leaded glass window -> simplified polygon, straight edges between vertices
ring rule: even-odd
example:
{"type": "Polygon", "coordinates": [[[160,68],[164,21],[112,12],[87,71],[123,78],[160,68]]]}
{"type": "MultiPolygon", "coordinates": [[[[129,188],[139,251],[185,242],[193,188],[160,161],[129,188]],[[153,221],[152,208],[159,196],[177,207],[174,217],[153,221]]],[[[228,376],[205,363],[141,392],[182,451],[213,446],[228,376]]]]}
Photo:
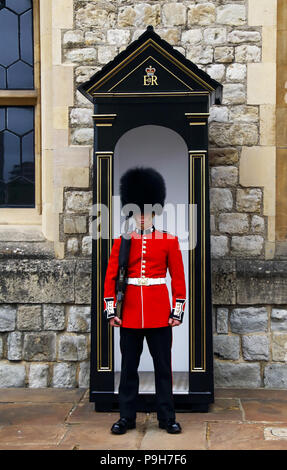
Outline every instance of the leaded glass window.
{"type": "MultiPolygon", "coordinates": [[[[35,106],[30,104],[25,97],[25,90],[34,90],[34,57],[33,0],[0,0],[0,207],[35,207],[35,139],[34,135],[35,123],[35,106]]],[[[35,101],[37,105],[37,97],[35,101]]]]}

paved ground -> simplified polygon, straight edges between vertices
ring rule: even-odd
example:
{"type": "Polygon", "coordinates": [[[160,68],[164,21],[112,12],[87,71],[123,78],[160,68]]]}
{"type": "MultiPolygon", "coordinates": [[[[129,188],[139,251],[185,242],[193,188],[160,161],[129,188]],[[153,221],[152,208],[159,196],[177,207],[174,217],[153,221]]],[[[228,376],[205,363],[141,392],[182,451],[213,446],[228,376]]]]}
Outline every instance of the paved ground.
{"type": "Polygon", "coordinates": [[[147,450],[158,449],[162,450],[181,449],[242,449],[287,450],[287,390],[274,390],[216,389],[215,402],[210,408],[210,413],[177,413],[176,417],[182,427],[182,434],[171,435],[158,427],[155,413],[138,413],[137,428],[119,436],[110,433],[110,426],[120,417],[118,412],[104,413],[94,411],[94,404],[88,402],[88,390],[82,389],[14,389],[0,389],[0,449],[103,449],[113,450],[140,449],[147,450]]]}

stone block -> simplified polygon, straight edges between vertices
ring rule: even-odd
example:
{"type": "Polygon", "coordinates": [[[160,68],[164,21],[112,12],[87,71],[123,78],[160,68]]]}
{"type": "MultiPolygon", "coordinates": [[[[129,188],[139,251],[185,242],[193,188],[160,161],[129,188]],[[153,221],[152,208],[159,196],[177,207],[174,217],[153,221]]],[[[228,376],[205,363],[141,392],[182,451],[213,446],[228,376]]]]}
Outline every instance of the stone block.
{"type": "Polygon", "coordinates": [[[92,253],[92,237],[90,236],[84,236],[82,240],[82,254],[86,256],[90,256],[92,253]]]}
{"type": "Polygon", "coordinates": [[[214,354],[220,358],[225,359],[235,360],[239,359],[240,353],[240,341],[239,336],[235,335],[213,335],[213,348],[214,354]]]}
{"type": "Polygon", "coordinates": [[[52,386],[56,388],[73,388],[77,386],[76,376],[76,372],[77,366],[75,363],[67,363],[61,362],[63,363],[58,363],[54,365],[53,370],[52,386]]]}
{"type": "Polygon", "coordinates": [[[185,25],[186,21],[186,8],[185,4],[172,2],[173,3],[167,3],[163,4],[162,11],[162,16],[163,24],[166,26],[174,26],[185,25]]]}
{"type": "Polygon", "coordinates": [[[209,122],[215,121],[220,122],[228,122],[229,120],[229,111],[227,107],[217,106],[211,106],[210,109],[210,115],[208,119],[209,122]]]}
{"type": "Polygon", "coordinates": [[[229,251],[228,242],[228,238],[224,236],[211,235],[210,239],[211,243],[211,256],[215,258],[221,257],[227,255],[228,251],[229,251]]]}
{"type": "Polygon", "coordinates": [[[259,235],[243,235],[241,236],[233,236],[231,242],[231,254],[235,256],[245,257],[246,256],[257,256],[261,254],[263,250],[264,244],[264,238],[259,235]]]}
{"type": "Polygon", "coordinates": [[[30,364],[28,381],[29,379],[29,387],[32,388],[43,388],[48,387],[49,383],[48,384],[49,376],[49,365],[47,364],[32,364],[34,363],[30,364]]]}
{"type": "Polygon", "coordinates": [[[226,308],[217,308],[216,323],[216,332],[219,334],[227,334],[228,332],[228,309],[226,308]]]}
{"type": "Polygon", "coordinates": [[[75,304],[90,304],[91,300],[91,274],[92,268],[90,259],[88,259],[83,261],[78,259],[76,263],[75,276],[75,304]]]}
{"type": "Polygon", "coordinates": [[[238,162],[238,150],[235,148],[210,148],[209,151],[209,163],[211,166],[222,165],[230,165],[234,164],[238,162]]]}
{"type": "Polygon", "coordinates": [[[79,234],[86,233],[87,231],[87,220],[86,216],[76,216],[78,217],[66,216],[68,217],[64,217],[64,222],[63,220],[64,226],[64,233],[70,234],[74,234],[78,233],[79,234]]]}
{"type": "Polygon", "coordinates": [[[274,361],[283,362],[287,362],[287,333],[284,333],[280,332],[278,333],[273,333],[272,338],[272,360],[274,361]]]}
{"type": "MultiPolygon", "coordinates": [[[[42,303],[74,303],[74,261],[70,260],[23,260],[14,260],[10,259],[9,263],[0,261],[0,302],[21,303],[33,303],[37,304],[42,303]]],[[[5,311],[5,323],[0,319],[0,325],[9,327],[10,331],[15,329],[15,324],[16,310],[9,310],[9,315],[5,311]]]]}
{"type": "Polygon", "coordinates": [[[225,63],[229,63],[233,61],[234,59],[234,48],[229,46],[219,46],[214,48],[214,58],[215,62],[225,63]]]}
{"type": "Polygon", "coordinates": [[[220,82],[224,80],[225,72],[225,68],[224,64],[212,64],[208,66],[206,71],[211,77],[212,78],[220,82]]]}
{"type": "Polygon", "coordinates": [[[262,360],[266,361],[269,360],[269,338],[265,335],[242,335],[242,350],[244,359],[250,361],[257,360],[262,360]]]}
{"type": "Polygon", "coordinates": [[[246,305],[267,304],[274,304],[279,306],[281,304],[287,305],[287,263],[283,260],[250,260],[238,259],[236,263],[237,265],[237,300],[238,304],[246,305]]]}
{"type": "Polygon", "coordinates": [[[71,133],[71,143],[74,145],[92,145],[93,143],[94,133],[94,129],[92,128],[76,128],[78,129],[73,129],[71,133]]]}
{"type": "Polygon", "coordinates": [[[33,305],[19,305],[17,312],[17,328],[22,331],[40,331],[42,328],[42,320],[41,305],[33,305]]]}
{"type": "Polygon", "coordinates": [[[0,363],[0,388],[19,387],[25,387],[25,378],[26,376],[25,365],[21,364],[12,364],[0,363]]]}
{"type": "Polygon", "coordinates": [[[36,333],[25,333],[24,337],[23,358],[28,361],[54,361],[56,358],[56,333],[50,332],[38,332],[36,333]]]}
{"type": "Polygon", "coordinates": [[[246,23],[246,10],[245,5],[239,5],[232,3],[228,4],[217,7],[216,13],[216,22],[220,24],[224,24],[238,26],[242,25],[246,23]]]}
{"type": "MultiPolygon", "coordinates": [[[[0,331],[3,332],[8,331],[12,331],[15,329],[16,321],[16,309],[14,306],[6,305],[1,305],[0,308],[0,331]]],[[[1,285],[0,287],[1,290],[1,285]]],[[[1,280],[0,283],[1,284],[1,280]]]]}
{"type": "Polygon", "coordinates": [[[114,27],[116,22],[116,8],[111,2],[105,1],[101,1],[96,4],[93,2],[89,2],[85,3],[76,10],[75,15],[75,26],[80,29],[89,28],[87,27],[97,28],[101,28],[114,27]]]}
{"type": "Polygon", "coordinates": [[[233,63],[227,67],[226,74],[226,79],[229,81],[237,82],[241,82],[245,80],[247,71],[246,69],[246,65],[245,64],[241,64],[233,63]]]}
{"type": "Polygon", "coordinates": [[[261,48],[256,45],[252,45],[244,44],[245,45],[236,46],[235,49],[235,62],[241,62],[245,63],[250,62],[260,62],[261,58],[261,48]]]}
{"type": "Polygon", "coordinates": [[[22,333],[17,331],[15,331],[8,334],[7,343],[7,358],[12,361],[15,360],[21,360],[22,358],[22,333]]]}
{"type": "Polygon", "coordinates": [[[285,364],[267,364],[264,370],[264,384],[265,388],[273,388],[286,389],[287,387],[287,365],[285,364]]]}
{"type": "Polygon", "coordinates": [[[211,264],[212,273],[211,277],[212,283],[212,300],[214,305],[231,304],[236,304],[236,276],[235,261],[231,260],[216,259],[212,259],[211,264]]]}
{"type": "Polygon", "coordinates": [[[246,30],[248,31],[235,29],[228,33],[228,36],[227,41],[236,44],[251,42],[259,43],[261,39],[261,36],[259,31],[252,31],[246,30]]]}
{"type": "Polygon", "coordinates": [[[90,362],[88,361],[84,361],[80,363],[79,376],[79,384],[78,384],[80,388],[88,388],[90,383],[90,362]]]}
{"type": "Polygon", "coordinates": [[[261,387],[260,365],[256,363],[231,363],[231,362],[215,360],[214,363],[214,375],[215,387],[220,387],[247,388],[248,389],[261,387]]]}
{"type": "Polygon", "coordinates": [[[115,45],[120,46],[118,45],[128,44],[130,39],[130,32],[129,30],[117,29],[111,29],[107,31],[107,40],[108,44],[115,45]]]}
{"type": "Polygon", "coordinates": [[[93,117],[92,119],[93,110],[90,108],[72,108],[70,114],[70,122],[73,127],[73,125],[77,126],[81,126],[81,125],[89,127],[93,127],[93,117]]]}
{"type": "Polygon", "coordinates": [[[188,25],[198,24],[201,25],[208,25],[213,24],[215,23],[216,13],[215,5],[211,2],[207,2],[202,4],[192,5],[188,7],[188,25]]]}
{"type": "Polygon", "coordinates": [[[88,355],[87,346],[87,340],[86,336],[82,335],[78,335],[62,334],[59,339],[59,344],[58,359],[66,361],[78,361],[82,360],[87,359],[88,355]]]}
{"type": "Polygon", "coordinates": [[[241,334],[245,333],[258,332],[266,332],[268,327],[268,313],[265,307],[247,307],[245,308],[236,308],[231,311],[230,320],[230,327],[232,332],[241,334]]]}
{"type": "Polygon", "coordinates": [[[261,189],[257,188],[248,188],[240,189],[241,188],[237,189],[236,200],[236,207],[238,211],[243,212],[256,212],[260,211],[260,209],[262,201],[262,193],[261,189]]]}
{"type": "Polygon", "coordinates": [[[91,310],[90,306],[78,306],[74,305],[72,306],[68,306],[67,309],[68,322],[67,329],[68,332],[90,332],[91,320],[91,310]]]}
{"type": "Polygon", "coordinates": [[[265,226],[264,219],[264,218],[257,215],[253,215],[255,216],[252,216],[251,225],[251,231],[254,233],[264,233],[265,226]]]}
{"type": "Polygon", "coordinates": [[[77,238],[69,238],[67,241],[67,253],[71,254],[73,255],[78,253],[79,249],[79,243],[77,238]]]}
{"type": "Polygon", "coordinates": [[[44,303],[43,308],[43,326],[44,330],[61,330],[65,329],[65,318],[64,305],[45,305],[44,303]]]}
{"type": "Polygon", "coordinates": [[[191,47],[187,49],[186,58],[190,60],[196,64],[211,64],[213,61],[213,48],[210,46],[204,46],[201,44],[196,44],[191,47]]]}
{"type": "Polygon", "coordinates": [[[221,188],[210,188],[210,210],[212,211],[223,210],[231,210],[233,205],[233,201],[232,194],[230,190],[231,189],[221,188]]]}
{"type": "Polygon", "coordinates": [[[285,309],[272,308],[271,315],[271,330],[274,331],[287,331],[287,310],[285,309]]]}
{"type": "Polygon", "coordinates": [[[219,216],[218,224],[219,230],[220,232],[229,234],[240,233],[244,233],[248,232],[249,227],[248,216],[247,214],[229,213],[220,213],[219,216]]]}
{"type": "Polygon", "coordinates": [[[203,33],[204,40],[206,44],[215,45],[221,44],[225,44],[226,42],[227,32],[225,27],[213,27],[211,28],[204,28],[203,33]]]}
{"type": "Polygon", "coordinates": [[[236,186],[238,182],[238,171],[237,167],[231,166],[220,166],[216,167],[212,167],[211,170],[211,185],[217,187],[236,186]]]}
{"type": "Polygon", "coordinates": [[[67,213],[72,212],[76,213],[81,212],[87,212],[90,210],[92,203],[92,192],[90,191],[66,191],[65,194],[65,209],[67,213]]]}
{"type": "Polygon", "coordinates": [[[258,109],[256,106],[237,105],[231,107],[229,112],[230,120],[230,121],[234,121],[253,122],[258,122],[259,116],[258,109]]]}
{"type": "MultiPolygon", "coordinates": [[[[237,146],[248,145],[252,146],[257,144],[259,137],[257,124],[253,123],[236,122],[232,123],[222,123],[212,122],[210,125],[209,140],[211,144],[214,144],[219,147],[237,146]]],[[[236,84],[226,84],[225,87],[226,100],[223,100],[226,105],[229,101],[229,96],[231,101],[230,104],[240,103],[245,101],[244,95],[239,99],[236,98],[237,94],[240,93],[240,88],[236,90],[228,89],[228,87],[236,87],[236,84]],[[236,93],[233,95],[233,90],[236,93]]],[[[244,93],[243,88],[241,93],[244,93]]]]}

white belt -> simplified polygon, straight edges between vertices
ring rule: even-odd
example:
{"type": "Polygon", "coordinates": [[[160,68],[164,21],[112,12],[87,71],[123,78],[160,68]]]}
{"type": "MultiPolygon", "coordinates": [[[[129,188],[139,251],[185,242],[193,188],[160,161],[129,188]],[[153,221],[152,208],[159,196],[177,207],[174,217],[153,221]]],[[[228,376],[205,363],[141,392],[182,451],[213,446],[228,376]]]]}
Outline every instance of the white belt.
{"type": "Polygon", "coordinates": [[[144,278],[140,277],[138,278],[134,277],[130,277],[126,279],[126,281],[128,284],[141,285],[146,285],[165,284],[166,282],[166,278],[144,278]]]}

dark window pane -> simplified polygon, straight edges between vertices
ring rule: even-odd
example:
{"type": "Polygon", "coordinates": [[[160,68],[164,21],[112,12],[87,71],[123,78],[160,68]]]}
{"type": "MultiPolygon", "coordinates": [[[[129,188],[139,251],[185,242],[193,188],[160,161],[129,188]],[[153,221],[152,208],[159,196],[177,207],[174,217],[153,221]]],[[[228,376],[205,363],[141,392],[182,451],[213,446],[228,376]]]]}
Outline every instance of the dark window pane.
{"type": "Polygon", "coordinates": [[[0,9],[0,89],[34,89],[34,62],[33,27],[33,13],[31,0],[6,0],[6,7],[0,9]]]}
{"type": "Polygon", "coordinates": [[[34,206],[35,196],[35,191],[34,184],[22,178],[18,178],[17,180],[12,182],[7,185],[7,195],[10,202],[13,206],[28,206],[32,202],[34,206]]]}
{"type": "Polygon", "coordinates": [[[18,107],[14,106],[12,107],[8,107],[7,112],[7,125],[10,130],[21,136],[30,131],[33,130],[34,124],[33,126],[34,114],[34,108],[29,106],[25,107],[18,107]]]}
{"type": "Polygon", "coordinates": [[[26,89],[33,89],[33,68],[22,61],[18,61],[18,62],[11,66],[7,69],[7,73],[8,89],[19,89],[21,88],[26,89]]]}
{"type": "Polygon", "coordinates": [[[1,107],[0,110],[0,131],[4,130],[5,126],[5,108],[1,107]]]}
{"type": "Polygon", "coordinates": [[[6,87],[6,71],[4,67],[0,66],[0,89],[5,89],[6,87]]]}
{"type": "Polygon", "coordinates": [[[0,176],[2,180],[7,183],[18,175],[20,170],[20,138],[14,134],[6,130],[3,133],[3,137],[4,159],[3,170],[0,176]]]}
{"type": "Polygon", "coordinates": [[[19,59],[18,28],[18,16],[14,13],[4,8],[5,9],[0,10],[0,65],[4,66],[8,66],[14,62],[19,59]],[[2,46],[5,45],[5,47],[2,46]]]}
{"type": "Polygon", "coordinates": [[[22,13],[28,9],[32,7],[32,0],[6,0],[6,6],[17,13],[22,13]]]}
{"type": "Polygon", "coordinates": [[[10,106],[12,107],[0,107],[0,147],[0,207],[35,207],[35,163],[34,140],[34,107],[30,106],[18,107],[10,106]]]}
{"type": "Polygon", "coordinates": [[[22,173],[25,178],[32,182],[34,182],[35,177],[34,156],[34,132],[31,132],[27,134],[22,138],[22,173]]]}
{"type": "Polygon", "coordinates": [[[33,30],[32,25],[32,10],[30,10],[20,16],[20,52],[22,60],[28,62],[33,67],[33,39],[32,34],[33,30]]]}

